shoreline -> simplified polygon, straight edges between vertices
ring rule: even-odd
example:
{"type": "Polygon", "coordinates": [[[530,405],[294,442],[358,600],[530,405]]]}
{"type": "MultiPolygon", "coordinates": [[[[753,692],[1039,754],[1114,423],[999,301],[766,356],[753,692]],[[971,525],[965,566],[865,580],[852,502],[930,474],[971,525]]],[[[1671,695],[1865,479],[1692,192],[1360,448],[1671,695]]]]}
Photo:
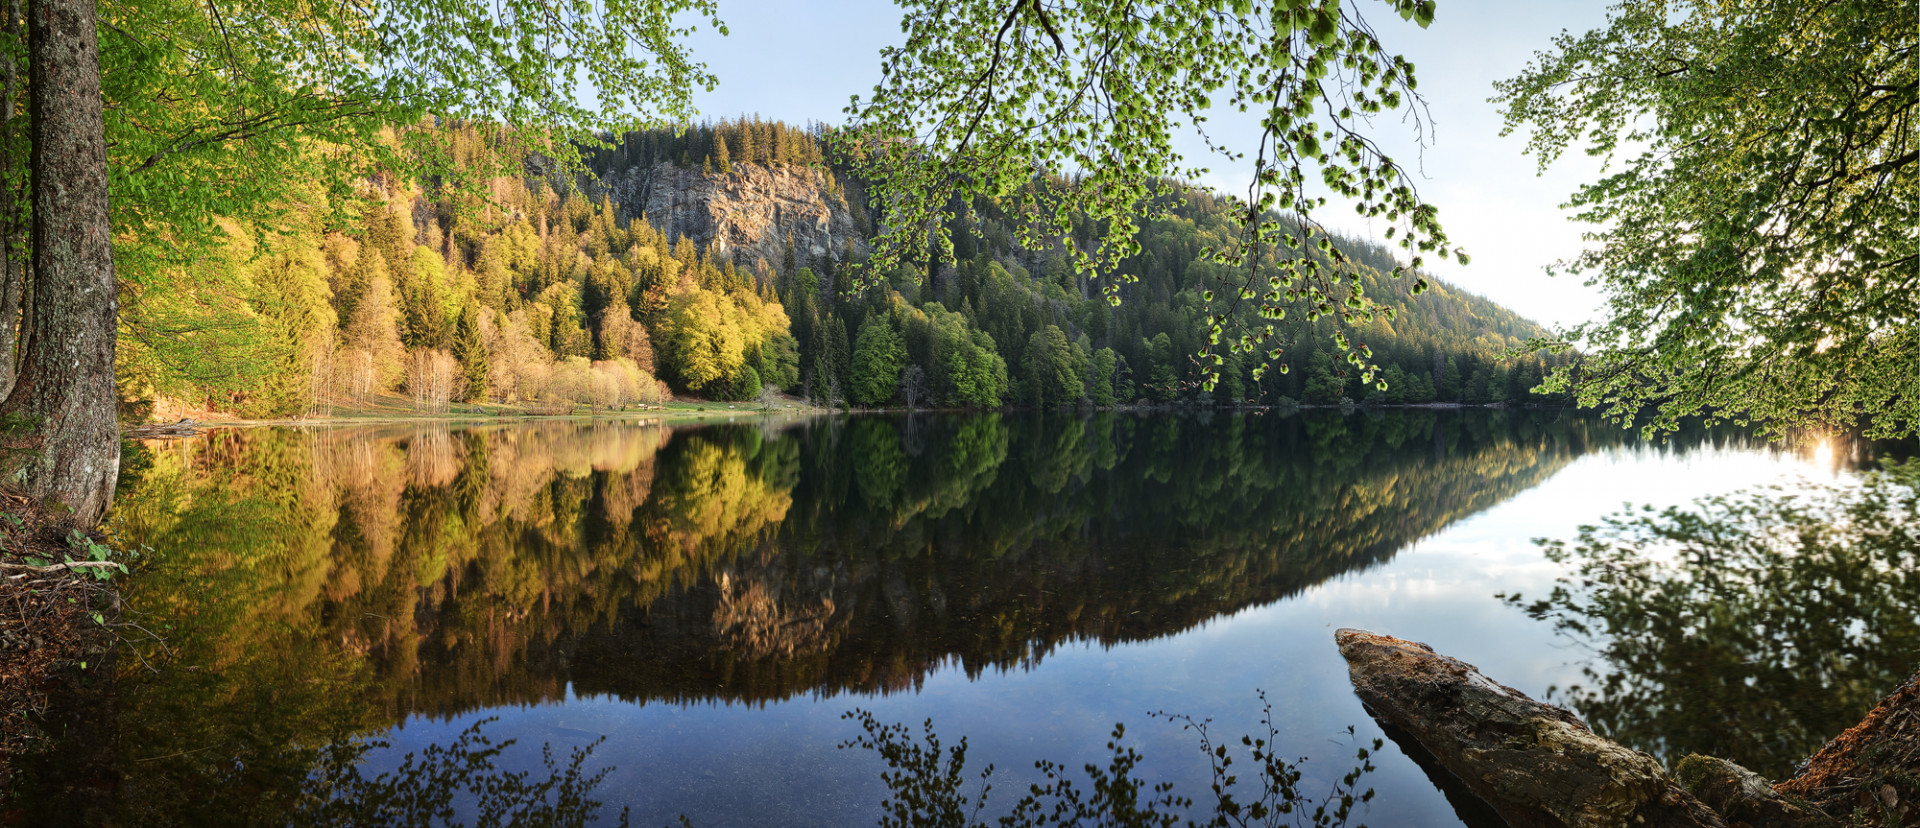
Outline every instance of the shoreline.
{"type": "Polygon", "coordinates": [[[742,416],[802,418],[832,413],[836,411],[807,405],[787,404],[771,407],[719,407],[711,403],[687,403],[682,405],[627,410],[554,413],[541,413],[525,410],[422,412],[359,410],[316,416],[269,418],[224,418],[198,420],[187,418],[179,421],[122,425],[122,439],[148,439],[189,436],[209,429],[233,427],[322,427],[367,426],[419,423],[450,423],[473,424],[559,421],[654,422],[661,423],[729,419],[742,416]]]}
{"type": "Polygon", "coordinates": [[[772,407],[719,407],[719,403],[689,402],[633,410],[545,413],[524,409],[505,409],[432,413],[376,410],[351,410],[329,415],[271,418],[226,418],[146,423],[122,427],[122,439],[159,439],[191,436],[207,429],[231,427],[332,427],[418,423],[455,423],[468,424],[557,421],[595,421],[656,423],[708,421],[746,416],[804,418],[840,414],[866,414],[1092,412],[1146,413],[1196,411],[1401,410],[1544,410],[1570,408],[1570,406],[1516,405],[1505,403],[1416,403],[1365,405],[1320,404],[1204,406],[1173,404],[1134,404],[1109,406],[1040,408],[1019,405],[993,408],[830,408],[791,402],[772,407]]]}

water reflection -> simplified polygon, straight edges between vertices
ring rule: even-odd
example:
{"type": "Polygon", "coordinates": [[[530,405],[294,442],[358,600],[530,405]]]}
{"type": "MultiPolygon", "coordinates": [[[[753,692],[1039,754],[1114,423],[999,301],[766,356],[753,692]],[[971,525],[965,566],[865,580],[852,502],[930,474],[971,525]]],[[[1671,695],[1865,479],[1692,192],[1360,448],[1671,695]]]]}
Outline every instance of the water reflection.
{"type": "Polygon", "coordinates": [[[1689,752],[1731,758],[1772,779],[1787,778],[1797,763],[1854,723],[1920,665],[1920,464],[1896,464],[1867,476],[1862,486],[1775,486],[1704,499],[1690,507],[1625,512],[1583,529],[1575,542],[1546,542],[1546,554],[1571,570],[1540,600],[1509,599],[1601,655],[1585,672],[1587,685],[1571,688],[1564,698],[1603,734],[1658,754],[1670,765],[1689,752]]]}
{"type": "MultiPolygon", "coordinates": [[[[1129,642],[1163,637],[1386,561],[1409,544],[1540,482],[1586,451],[1629,439],[1595,420],[1527,412],[1411,412],[1366,416],[860,417],[772,428],[551,423],[500,427],[228,430],[131,452],[118,522],[127,537],[155,549],[128,599],[136,614],[170,640],[156,675],[126,668],[117,710],[122,806],[131,825],[272,823],[310,796],[320,750],[408,719],[598,695],[630,701],[766,703],[796,697],[911,690],[938,666],[958,663],[967,674],[1031,667],[1072,641],[1129,642]]],[[[1741,438],[1697,432],[1662,450],[1741,438]]]]}
{"type": "MultiPolygon", "coordinates": [[[[611,769],[588,772],[582,767],[604,738],[571,751],[563,765],[548,744],[542,747],[541,769],[508,771],[497,766],[515,739],[496,742],[485,733],[492,717],[475,722],[449,743],[430,745],[418,754],[408,753],[394,770],[369,774],[364,758],[368,751],[388,747],[382,740],[335,743],[320,753],[297,810],[284,816],[281,822],[298,828],[357,828],[361,826],[541,826],[545,828],[574,828],[598,823],[603,803],[592,795],[611,769]]],[[[624,809],[616,823],[624,828],[630,822],[624,809]]]]}

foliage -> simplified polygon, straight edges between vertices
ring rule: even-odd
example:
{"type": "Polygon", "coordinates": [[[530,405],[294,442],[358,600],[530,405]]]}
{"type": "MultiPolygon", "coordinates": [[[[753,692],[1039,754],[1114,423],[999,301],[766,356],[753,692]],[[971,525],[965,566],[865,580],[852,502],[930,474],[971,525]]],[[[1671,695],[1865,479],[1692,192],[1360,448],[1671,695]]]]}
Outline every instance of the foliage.
{"type": "Polygon", "coordinates": [[[1509,131],[1530,131],[1529,149],[1544,166],[1583,140],[1593,155],[1629,154],[1623,168],[1579,189],[1570,200],[1597,244],[1564,264],[1608,291],[1608,318],[1570,333],[1593,352],[1578,375],[1563,369],[1553,384],[1575,389],[1584,405],[1604,406],[1615,419],[1633,424],[1645,406],[1657,406],[1643,427],[1671,430],[1681,417],[1698,413],[1755,423],[1777,435],[1802,426],[1838,431],[1859,422],[1875,435],[1913,434],[1920,425],[1920,326],[1920,131],[1913,120],[1920,103],[1920,22],[1907,4],[1867,1],[1814,4],[1777,0],[1720,2],[1625,0],[1612,7],[1605,27],[1577,36],[1564,34],[1522,74],[1498,85],[1509,131]]]}
{"type": "Polygon", "coordinates": [[[1726,757],[1775,779],[1790,776],[1794,764],[1853,723],[1912,671],[1914,653],[1920,650],[1920,463],[1909,462],[1867,474],[1859,486],[1776,486],[1702,499],[1689,508],[1630,510],[1581,529],[1577,542],[1540,541],[1549,559],[1573,567],[1545,598],[1525,605],[1517,594],[1507,599],[1596,650],[1602,661],[1585,671],[1592,686],[1570,688],[1569,698],[1595,728],[1622,742],[1651,748],[1671,760],[1691,752],[1726,757]]]}
{"type": "Polygon", "coordinates": [[[270,1],[234,7],[168,0],[103,4],[101,57],[106,85],[116,233],[134,243],[130,278],[145,287],[154,274],[138,262],[191,259],[196,247],[169,251],[159,243],[202,239],[215,218],[268,217],[292,207],[287,190],[325,181],[322,191],[337,195],[356,177],[381,168],[453,172],[434,162],[447,158],[443,133],[409,130],[427,117],[500,125],[489,136],[502,148],[520,148],[526,140],[563,159],[569,152],[564,140],[649,122],[655,113],[685,117],[693,87],[714,82],[676,41],[693,30],[673,17],[687,12],[718,27],[712,4],[691,0],[664,3],[619,2],[554,9],[515,2],[495,8],[403,0],[373,4],[270,1]],[[547,129],[560,143],[533,137],[547,129]]]}
{"type": "MultiPolygon", "coordinates": [[[[1052,825],[1127,828],[1174,828],[1181,824],[1219,828],[1254,826],[1346,826],[1354,806],[1372,800],[1372,788],[1360,793],[1355,786],[1373,768],[1369,757],[1383,745],[1379,739],[1356,753],[1358,764],[1317,801],[1299,788],[1303,758],[1290,762],[1273,753],[1279,732],[1262,692],[1264,736],[1243,736],[1240,741],[1259,774],[1259,789],[1248,802],[1235,799],[1239,776],[1231,771],[1237,752],[1212,741],[1207,722],[1182,714],[1154,713],[1195,733],[1212,772],[1212,802],[1205,807],[1211,817],[1203,823],[1190,819],[1193,799],[1174,795],[1171,782],[1150,783],[1135,774],[1143,755],[1122,743],[1126,728],[1117,722],[1106,746],[1111,755],[1107,766],[1084,764],[1087,786],[1084,791],[1066,768],[1046,759],[1034,763],[1046,783],[1031,785],[1028,793],[991,824],[1006,828],[1052,825]]],[[[984,828],[988,823],[980,819],[991,793],[992,764],[981,770],[972,798],[966,792],[966,739],[944,750],[930,718],[924,722],[921,740],[915,740],[905,724],[883,724],[871,712],[856,708],[841,717],[858,722],[864,733],[839,746],[869,750],[888,765],[881,775],[891,797],[882,803],[882,828],[937,826],[941,828],[984,828]]]]}
{"type": "MultiPolygon", "coordinates": [[[[928,404],[966,408],[1100,399],[1102,405],[1131,403],[1138,395],[1163,402],[1227,404],[1316,397],[1302,383],[1315,377],[1386,403],[1519,401],[1558,359],[1501,356],[1543,331],[1497,306],[1435,280],[1421,296],[1385,275],[1397,265],[1386,248],[1340,239],[1363,290],[1419,311],[1391,323],[1381,320],[1349,328],[1349,342],[1389,374],[1386,391],[1359,388],[1360,356],[1338,352],[1326,319],[1291,330],[1295,362],[1325,371],[1258,374],[1257,361],[1230,354],[1217,373],[1217,394],[1202,394],[1207,366],[1189,357],[1206,340],[1205,291],[1221,270],[1202,254],[1232,233],[1230,203],[1190,189],[1169,217],[1146,225],[1139,254],[1124,260],[1137,279],[1121,289],[1132,301],[1114,308],[1059,250],[1035,254],[1018,251],[1008,229],[1018,218],[986,206],[953,231],[959,261],[925,281],[903,271],[886,289],[844,290],[858,261],[795,257],[778,272],[744,270],[725,256],[665,233],[586,181],[578,191],[561,180],[511,176],[488,179],[484,200],[429,177],[368,192],[354,216],[287,225],[264,253],[237,224],[225,258],[205,258],[209,291],[196,295],[177,329],[153,348],[129,333],[122,361],[122,394],[129,399],[172,399],[212,408],[268,415],[373,400],[399,386],[412,347],[452,353],[469,402],[592,402],[588,382],[564,360],[629,361],[685,394],[751,400],[765,383],[825,400],[853,397],[855,337],[875,315],[887,319],[904,350],[896,378],[917,366],[928,404]],[[192,327],[207,308],[223,308],[239,322],[219,336],[192,327]],[[1094,359],[1103,348],[1112,352],[1112,370],[1094,359]],[[248,300],[218,301],[243,286],[248,300]]],[[[699,132],[638,131],[591,158],[600,174],[621,180],[650,159],[698,149],[699,132]]],[[[817,137],[775,122],[743,121],[703,129],[742,146],[785,142],[786,163],[806,163],[800,145],[817,137]]],[[[458,167],[482,174],[484,130],[445,127],[458,167]]],[[[899,386],[874,374],[861,404],[884,404],[899,386]]],[[[128,312],[152,314],[165,303],[149,303],[128,312]]]]}
{"type": "Polygon", "coordinates": [[[880,405],[895,397],[906,356],[904,347],[890,320],[883,315],[873,314],[863,323],[855,340],[848,386],[852,403],[864,406],[880,405]]]}
{"type": "MultiPolygon", "coordinates": [[[[1350,325],[1394,317],[1347,272],[1346,255],[1310,218],[1328,202],[1308,181],[1389,222],[1413,258],[1392,276],[1419,271],[1423,255],[1452,256],[1433,207],[1418,199],[1410,176],[1363,132],[1372,115],[1399,111],[1424,127],[1424,111],[1409,62],[1386,51],[1365,19],[1336,1],[1274,0],[1163,4],[1148,10],[1091,3],[916,2],[904,3],[904,44],[883,49],[883,77],[870,100],[853,99],[837,146],[859,176],[872,182],[884,230],[875,243],[878,274],[931,248],[932,259],[952,258],[955,245],[948,225],[989,201],[1012,215],[1021,245],[1034,251],[1060,243],[1075,273],[1114,275],[1101,289],[1115,303],[1131,275],[1123,260],[1140,251],[1145,223],[1170,216],[1179,190],[1169,182],[1196,179],[1204,172],[1173,150],[1173,134],[1190,128],[1214,144],[1204,125],[1214,105],[1260,112],[1263,132],[1252,157],[1252,184],[1227,210],[1231,230],[1201,255],[1215,264],[1220,302],[1209,289],[1200,355],[1204,386],[1211,391],[1228,354],[1264,355],[1255,374],[1289,350],[1275,338],[1287,304],[1302,303],[1308,323],[1327,317],[1350,325]]],[[[1426,27],[1435,13],[1431,0],[1388,0],[1387,8],[1426,27]]],[[[1332,337],[1340,351],[1356,353],[1364,383],[1378,370],[1341,335],[1332,337]]],[[[1248,154],[1222,151],[1230,161],[1248,154]]]]}
{"type": "MultiPolygon", "coordinates": [[[[702,22],[720,27],[711,2],[548,4],[447,4],[436,0],[207,2],[136,0],[100,4],[100,47],[116,272],[121,282],[121,393],[136,400],[163,394],[251,414],[294,412],[325,393],[309,387],[326,327],[305,314],[325,307],[314,295],[308,237],[342,225],[369,184],[378,190],[421,175],[468,194],[482,193],[490,176],[519,170],[529,151],[562,169],[577,163],[576,141],[591,142],[596,134],[690,115],[692,87],[710,87],[714,80],[677,42],[702,22]],[[483,139],[463,144],[433,123],[465,123],[483,139]]],[[[11,118],[4,151],[19,162],[29,155],[24,119],[11,118]]],[[[25,187],[8,186],[8,215],[24,224],[25,187]]],[[[402,284],[405,260],[388,257],[389,279],[402,284]]],[[[381,366],[400,365],[381,354],[361,355],[381,366]]]]}

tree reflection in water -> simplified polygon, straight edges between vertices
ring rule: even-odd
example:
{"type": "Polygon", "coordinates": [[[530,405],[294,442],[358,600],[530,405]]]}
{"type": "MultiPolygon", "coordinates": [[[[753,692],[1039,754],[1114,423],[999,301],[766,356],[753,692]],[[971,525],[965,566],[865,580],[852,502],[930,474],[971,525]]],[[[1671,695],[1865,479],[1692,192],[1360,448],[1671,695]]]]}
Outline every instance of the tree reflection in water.
{"type": "Polygon", "coordinates": [[[1576,542],[1540,540],[1547,557],[1572,568],[1546,598],[1528,604],[1519,595],[1504,597],[1595,649],[1600,659],[1584,671],[1591,684],[1566,689],[1566,698],[1598,732],[1674,761],[1689,752],[1729,758],[1773,779],[1790,776],[1796,763],[1855,722],[1920,665],[1920,461],[1868,473],[1859,487],[1773,486],[1698,501],[1690,508],[1629,510],[1582,529],[1576,542]]]}
{"type": "MultiPolygon", "coordinates": [[[[606,737],[572,750],[564,767],[556,760],[550,745],[542,745],[543,775],[536,778],[531,771],[509,772],[495,766],[516,740],[494,743],[483,730],[496,719],[488,717],[471,724],[451,743],[430,745],[418,754],[408,753],[394,770],[367,777],[364,759],[368,751],[389,747],[383,740],[338,742],[320,751],[300,803],[287,822],[294,828],[354,828],[386,825],[425,828],[464,826],[540,826],[544,828],[569,828],[597,824],[603,803],[591,796],[612,768],[586,774],[582,765],[606,737]]],[[[630,819],[623,809],[616,824],[626,828],[630,819]]]]}
{"type": "MultiPolygon", "coordinates": [[[[274,825],[303,799],[320,747],[383,732],[414,716],[439,720],[486,708],[558,702],[573,694],[651,703],[747,703],[911,690],[945,664],[970,674],[1026,668],[1079,641],[1111,644],[1164,637],[1389,560],[1410,544],[1539,483],[1588,450],[1630,439],[1599,421],[1552,414],[1408,412],[1385,415],[1009,416],[824,418],[789,427],[668,427],[557,422],[467,428],[235,429],[129,451],[117,522],[127,539],[153,548],[127,597],[131,614],[169,640],[155,675],[124,667],[115,717],[125,825],[274,825]]],[[[1729,438],[1703,432],[1680,437],[1682,446],[1729,438]]]]}
{"type": "MultiPolygon", "coordinates": [[[[1209,766],[1211,783],[1196,812],[1194,799],[1177,793],[1172,782],[1150,782],[1136,773],[1144,757],[1125,742],[1125,725],[1117,722],[1106,744],[1108,764],[1083,764],[1084,788],[1071,770],[1048,759],[1034,764],[1042,778],[991,824],[1003,828],[1177,828],[1341,828],[1376,794],[1372,788],[1360,789],[1360,780],[1376,769],[1370,759],[1385,743],[1378,738],[1355,752],[1355,765],[1322,793],[1307,789],[1300,769],[1307,759],[1290,760],[1278,754],[1282,734],[1263,691],[1262,734],[1215,742],[1211,720],[1164,712],[1151,714],[1193,734],[1209,766]],[[1194,812],[1209,817],[1204,823],[1189,818],[1194,812]]],[[[888,766],[880,775],[888,792],[878,824],[883,828],[988,828],[981,815],[988,810],[995,767],[989,764],[970,782],[966,773],[967,738],[944,749],[931,719],[924,721],[918,740],[906,725],[885,723],[865,709],[854,709],[841,717],[858,722],[864,733],[838,746],[870,751],[888,766]]]]}

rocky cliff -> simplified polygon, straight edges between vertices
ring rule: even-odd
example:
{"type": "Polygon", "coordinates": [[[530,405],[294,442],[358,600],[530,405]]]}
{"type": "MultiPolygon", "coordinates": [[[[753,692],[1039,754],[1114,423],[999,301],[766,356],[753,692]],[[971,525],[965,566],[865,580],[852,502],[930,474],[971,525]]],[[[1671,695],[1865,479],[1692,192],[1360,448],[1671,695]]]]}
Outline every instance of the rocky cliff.
{"type": "Polygon", "coordinates": [[[821,256],[837,261],[864,254],[868,248],[847,200],[824,169],[793,165],[740,164],[724,175],[663,163],[604,174],[601,183],[628,218],[645,218],[672,238],[687,237],[698,242],[718,256],[729,256],[737,266],[780,268],[789,236],[797,259],[802,265],[821,256]]]}

